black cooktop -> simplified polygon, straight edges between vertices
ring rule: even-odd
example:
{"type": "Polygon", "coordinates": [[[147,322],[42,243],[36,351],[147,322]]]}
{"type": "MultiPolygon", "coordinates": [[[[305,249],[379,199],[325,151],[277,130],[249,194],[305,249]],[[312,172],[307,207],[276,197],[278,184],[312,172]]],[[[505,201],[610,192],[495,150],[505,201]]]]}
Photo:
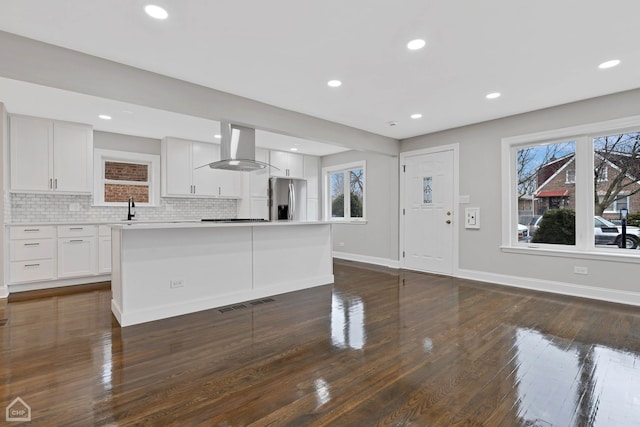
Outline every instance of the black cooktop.
{"type": "Polygon", "coordinates": [[[260,218],[233,218],[221,219],[217,218],[213,219],[206,218],[201,220],[202,221],[224,222],[268,222],[270,221],[260,218]]]}

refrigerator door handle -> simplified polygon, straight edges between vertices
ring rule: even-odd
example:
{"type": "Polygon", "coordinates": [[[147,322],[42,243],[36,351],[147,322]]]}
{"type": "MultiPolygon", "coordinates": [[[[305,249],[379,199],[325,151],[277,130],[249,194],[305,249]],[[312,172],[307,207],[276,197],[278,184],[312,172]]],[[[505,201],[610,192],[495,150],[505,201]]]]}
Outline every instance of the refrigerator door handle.
{"type": "Polygon", "coordinates": [[[289,198],[288,219],[292,221],[295,216],[295,188],[293,183],[289,183],[289,198]]]}

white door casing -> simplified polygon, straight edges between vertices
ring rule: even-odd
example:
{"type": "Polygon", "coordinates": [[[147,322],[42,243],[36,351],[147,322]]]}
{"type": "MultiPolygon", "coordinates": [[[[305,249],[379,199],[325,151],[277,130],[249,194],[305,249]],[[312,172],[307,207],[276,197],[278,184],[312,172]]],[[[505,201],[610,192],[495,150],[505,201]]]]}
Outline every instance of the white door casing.
{"type": "Polygon", "coordinates": [[[453,275],[457,267],[458,234],[457,229],[457,170],[457,145],[401,153],[401,178],[401,229],[400,262],[403,268],[440,274],[453,275]]]}

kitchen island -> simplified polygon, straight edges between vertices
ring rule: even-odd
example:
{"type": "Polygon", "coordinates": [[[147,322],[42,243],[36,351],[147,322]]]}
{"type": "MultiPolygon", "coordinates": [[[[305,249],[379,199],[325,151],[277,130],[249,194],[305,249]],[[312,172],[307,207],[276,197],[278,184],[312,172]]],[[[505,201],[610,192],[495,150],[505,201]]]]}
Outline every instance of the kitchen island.
{"type": "Polygon", "coordinates": [[[122,327],[161,319],[303,289],[333,283],[331,224],[324,222],[283,222],[217,223],[203,222],[145,223],[112,224],[112,312],[122,327]]]}

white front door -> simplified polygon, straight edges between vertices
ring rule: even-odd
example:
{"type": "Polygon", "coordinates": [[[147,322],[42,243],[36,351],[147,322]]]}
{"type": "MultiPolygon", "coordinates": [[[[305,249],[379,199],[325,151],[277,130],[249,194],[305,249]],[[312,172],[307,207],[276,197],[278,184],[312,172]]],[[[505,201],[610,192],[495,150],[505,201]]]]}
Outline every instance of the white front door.
{"type": "Polygon", "coordinates": [[[454,172],[454,150],[447,150],[417,155],[407,155],[404,159],[404,171],[401,176],[403,192],[403,245],[401,259],[404,268],[447,275],[453,274],[454,224],[454,214],[453,210],[454,192],[453,178],[454,172]]]}

